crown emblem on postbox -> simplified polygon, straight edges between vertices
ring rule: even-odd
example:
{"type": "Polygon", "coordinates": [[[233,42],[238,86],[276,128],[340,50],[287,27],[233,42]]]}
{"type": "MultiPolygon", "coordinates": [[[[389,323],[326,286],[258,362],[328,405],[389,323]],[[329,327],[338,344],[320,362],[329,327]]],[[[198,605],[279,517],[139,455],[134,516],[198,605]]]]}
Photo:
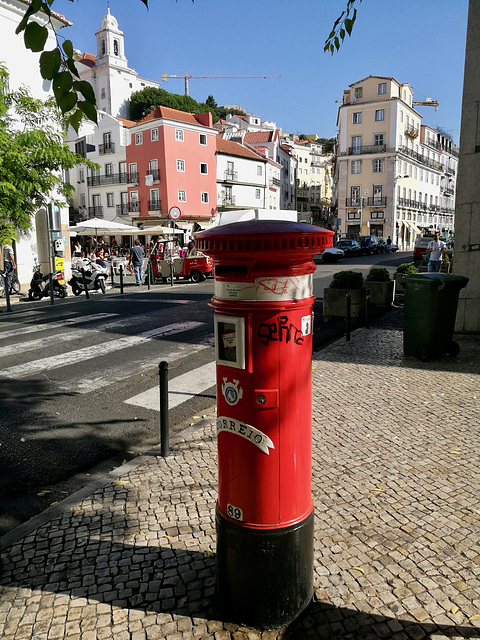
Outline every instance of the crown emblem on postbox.
{"type": "Polygon", "coordinates": [[[233,380],[233,382],[229,382],[224,376],[222,386],[222,392],[224,396],[227,403],[232,406],[236,405],[243,396],[243,389],[239,385],[239,380],[233,380]]]}

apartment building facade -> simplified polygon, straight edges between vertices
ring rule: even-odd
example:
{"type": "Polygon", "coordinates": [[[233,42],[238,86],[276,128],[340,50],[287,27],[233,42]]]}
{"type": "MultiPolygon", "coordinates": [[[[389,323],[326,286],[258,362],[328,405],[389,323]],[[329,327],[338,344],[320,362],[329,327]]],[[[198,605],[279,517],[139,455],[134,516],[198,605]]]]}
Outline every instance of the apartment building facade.
{"type": "Polygon", "coordinates": [[[400,83],[391,77],[369,76],[351,85],[344,91],[343,102],[339,109],[337,122],[338,138],[335,178],[335,186],[341,235],[352,237],[373,234],[380,236],[389,236],[404,249],[412,248],[417,236],[427,229],[453,230],[453,212],[455,196],[455,180],[458,151],[452,140],[439,131],[422,124],[422,116],[416,109],[417,104],[413,99],[413,91],[408,83],[400,83]]]}

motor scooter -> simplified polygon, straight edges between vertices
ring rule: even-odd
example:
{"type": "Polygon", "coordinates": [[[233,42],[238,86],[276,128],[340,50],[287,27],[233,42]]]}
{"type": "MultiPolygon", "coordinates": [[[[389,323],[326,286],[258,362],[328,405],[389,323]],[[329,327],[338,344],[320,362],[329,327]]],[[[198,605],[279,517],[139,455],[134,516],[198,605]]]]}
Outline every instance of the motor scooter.
{"type": "MultiPolygon", "coordinates": [[[[33,270],[33,275],[28,293],[28,298],[31,300],[39,300],[50,295],[50,274],[44,274],[42,273],[40,264],[37,264],[35,259],[35,264],[33,270]]],[[[56,270],[51,274],[53,286],[53,293],[55,297],[64,298],[67,296],[67,289],[63,274],[60,270],[56,270]]]]}
{"type": "Polygon", "coordinates": [[[108,276],[108,269],[88,258],[77,258],[72,265],[72,277],[68,283],[72,288],[72,291],[75,296],[78,296],[85,291],[85,284],[88,291],[95,290],[101,290],[104,294],[106,291],[106,280],[108,276]]]}

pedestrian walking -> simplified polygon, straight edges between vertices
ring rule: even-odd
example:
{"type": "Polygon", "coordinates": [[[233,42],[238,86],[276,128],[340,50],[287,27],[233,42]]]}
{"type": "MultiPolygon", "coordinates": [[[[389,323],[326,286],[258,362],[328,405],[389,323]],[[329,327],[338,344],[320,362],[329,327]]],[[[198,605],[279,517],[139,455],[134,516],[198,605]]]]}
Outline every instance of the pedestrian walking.
{"type": "Polygon", "coordinates": [[[435,232],[433,241],[430,241],[427,248],[427,254],[429,255],[428,264],[428,272],[439,272],[443,261],[445,257],[445,252],[446,244],[440,240],[440,236],[439,232],[435,232]]]}
{"type": "Polygon", "coordinates": [[[136,286],[140,286],[143,282],[143,265],[144,251],[138,239],[136,239],[133,246],[130,251],[129,260],[129,264],[132,263],[134,271],[135,274],[136,286]]]}
{"type": "Polygon", "coordinates": [[[3,251],[4,269],[7,274],[12,272],[16,267],[15,259],[14,254],[13,247],[7,243],[3,245],[3,251]]]}

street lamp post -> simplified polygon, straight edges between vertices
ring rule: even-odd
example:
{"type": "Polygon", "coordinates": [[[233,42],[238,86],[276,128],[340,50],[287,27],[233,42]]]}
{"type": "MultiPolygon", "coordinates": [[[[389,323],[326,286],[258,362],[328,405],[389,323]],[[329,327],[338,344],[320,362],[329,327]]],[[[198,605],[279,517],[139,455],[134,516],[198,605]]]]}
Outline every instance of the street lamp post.
{"type": "MultiPolygon", "coordinates": [[[[397,233],[396,220],[397,222],[397,185],[399,180],[410,177],[408,175],[400,175],[395,177],[394,181],[393,194],[392,219],[392,230],[393,242],[400,246],[399,240],[399,236],[397,233]]],[[[402,240],[402,249],[403,247],[403,238],[402,240]]]]}

